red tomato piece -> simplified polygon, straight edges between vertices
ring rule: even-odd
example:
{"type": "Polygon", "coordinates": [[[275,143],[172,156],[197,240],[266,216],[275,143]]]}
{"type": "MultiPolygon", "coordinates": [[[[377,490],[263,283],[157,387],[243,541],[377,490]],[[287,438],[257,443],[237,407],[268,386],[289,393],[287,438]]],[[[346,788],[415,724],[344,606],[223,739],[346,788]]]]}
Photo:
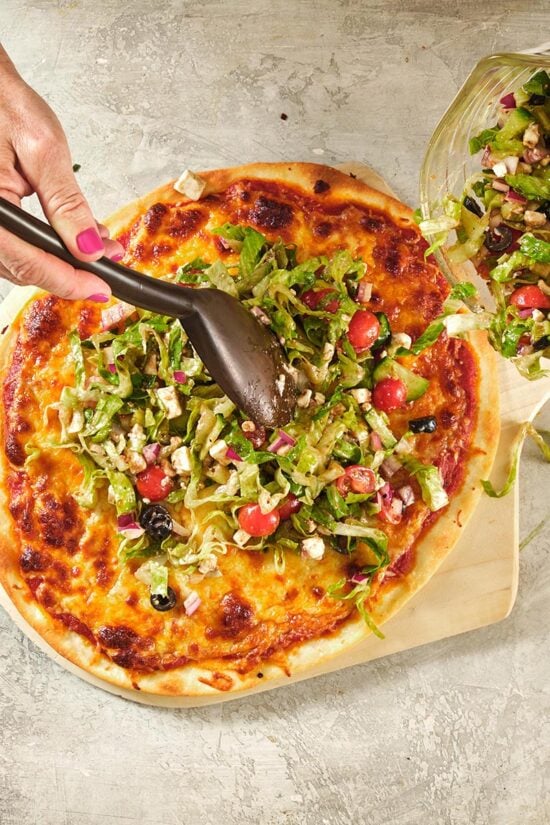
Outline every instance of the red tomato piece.
{"type": "Polygon", "coordinates": [[[259,504],[247,504],[238,511],[237,517],[240,528],[253,537],[261,537],[268,536],[275,532],[280,522],[280,515],[277,509],[265,514],[261,510],[259,504]]]}
{"type": "Polygon", "coordinates": [[[139,493],[142,497],[154,502],[164,500],[173,490],[173,482],[171,478],[166,475],[162,469],[158,466],[153,465],[137,475],[136,480],[136,486],[139,493]]]}
{"type": "Polygon", "coordinates": [[[334,290],[330,288],[316,290],[307,290],[301,297],[302,302],[312,310],[322,310],[330,313],[334,313],[338,311],[340,303],[334,290]],[[331,300],[327,298],[331,295],[335,296],[331,300]]]}
{"type": "Polygon", "coordinates": [[[380,324],[378,319],[375,314],[368,310],[359,310],[352,315],[348,330],[348,338],[353,348],[358,352],[368,349],[372,346],[379,336],[380,332],[380,324]]]}
{"type": "Polygon", "coordinates": [[[290,519],[291,515],[298,512],[301,508],[302,504],[294,494],[290,493],[284,502],[279,506],[278,511],[281,522],[290,519]]]}
{"type": "Polygon", "coordinates": [[[516,289],[512,294],[510,298],[510,303],[520,309],[550,309],[550,297],[545,294],[537,285],[525,285],[516,289]]]}
{"type": "Polygon", "coordinates": [[[344,474],[335,480],[337,491],[344,497],[350,492],[361,494],[369,494],[374,492],[376,484],[376,476],[372,469],[361,465],[351,465],[345,469],[344,474]]]}
{"type": "Polygon", "coordinates": [[[388,377],[381,380],[374,388],[372,394],[372,401],[374,406],[378,409],[387,412],[398,409],[404,406],[406,402],[407,392],[406,386],[401,379],[388,377]]]}

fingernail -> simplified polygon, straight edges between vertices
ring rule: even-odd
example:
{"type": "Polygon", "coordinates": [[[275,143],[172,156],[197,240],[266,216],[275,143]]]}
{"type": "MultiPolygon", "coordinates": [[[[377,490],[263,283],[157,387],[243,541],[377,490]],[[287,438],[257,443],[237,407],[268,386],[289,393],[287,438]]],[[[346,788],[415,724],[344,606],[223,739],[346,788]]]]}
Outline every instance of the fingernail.
{"type": "Polygon", "coordinates": [[[111,257],[111,259],[113,262],[117,262],[121,261],[124,257],[124,253],[117,253],[111,257]]]}
{"type": "Polygon", "coordinates": [[[101,303],[107,303],[110,299],[111,298],[107,295],[103,294],[96,294],[89,296],[87,300],[96,302],[101,303]]]}
{"type": "Polygon", "coordinates": [[[90,228],[80,233],[75,240],[80,251],[85,254],[93,254],[104,249],[104,244],[98,232],[95,228],[90,228]]]}

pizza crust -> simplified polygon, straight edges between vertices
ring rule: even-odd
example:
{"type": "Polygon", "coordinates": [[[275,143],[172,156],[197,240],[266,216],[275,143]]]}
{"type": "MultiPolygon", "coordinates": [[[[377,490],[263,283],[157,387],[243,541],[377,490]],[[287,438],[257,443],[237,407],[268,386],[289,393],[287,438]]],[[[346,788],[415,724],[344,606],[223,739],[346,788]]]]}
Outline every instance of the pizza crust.
{"type": "MultiPolygon", "coordinates": [[[[346,652],[369,636],[370,632],[360,617],[349,620],[331,635],[303,643],[286,653],[281,663],[271,662],[261,664],[261,680],[257,670],[242,674],[228,667],[219,672],[191,665],[171,671],[137,675],[115,664],[81,636],[56,622],[28,593],[27,585],[19,573],[18,561],[14,549],[18,543],[9,511],[4,484],[0,484],[0,582],[17,611],[45,643],[80,670],[116,688],[161,696],[213,697],[261,688],[274,687],[292,676],[309,675],[322,670],[328,660],[346,652]]],[[[482,492],[478,479],[489,477],[497,447],[499,431],[499,394],[496,380],[496,357],[484,334],[476,332],[470,339],[477,353],[479,377],[478,413],[473,436],[471,456],[461,490],[453,496],[446,511],[415,545],[416,563],[413,570],[382,590],[370,612],[375,622],[380,625],[386,622],[428,581],[455,545],[470,517],[482,492]]],[[[205,196],[225,189],[242,178],[273,179],[310,190],[320,178],[330,184],[331,196],[351,200],[388,213],[395,222],[403,226],[413,226],[412,211],[392,197],[371,188],[358,180],[329,167],[303,163],[280,163],[276,164],[258,164],[199,173],[207,182],[205,196]]],[[[122,234],[157,201],[184,203],[188,200],[174,190],[171,181],[119,210],[105,222],[114,236],[122,234]]],[[[5,310],[13,320],[38,290],[16,289],[9,296],[5,310]]],[[[9,361],[13,342],[7,333],[0,344],[0,371],[4,372],[9,361]]],[[[5,473],[5,457],[1,456],[1,471],[5,473]]]]}

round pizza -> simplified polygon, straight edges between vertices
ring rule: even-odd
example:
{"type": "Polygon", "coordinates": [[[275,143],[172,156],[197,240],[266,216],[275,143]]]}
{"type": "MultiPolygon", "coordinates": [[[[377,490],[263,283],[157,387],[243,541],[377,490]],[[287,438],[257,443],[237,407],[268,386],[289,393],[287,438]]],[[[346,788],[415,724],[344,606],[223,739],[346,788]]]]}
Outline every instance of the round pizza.
{"type": "Polygon", "coordinates": [[[271,430],[246,417],[210,378],[179,321],[112,300],[108,306],[70,302],[39,292],[21,299],[21,310],[3,332],[1,351],[2,406],[0,500],[0,582],[19,613],[52,648],[90,674],[116,686],[154,694],[197,696],[249,689],[309,670],[374,633],[427,581],[457,541],[490,470],[498,437],[498,401],[492,353],[480,332],[465,340],[450,334],[464,328],[463,286],[451,290],[434,264],[408,207],[347,174],[314,163],[258,164],[182,176],[115,213],[107,225],[125,249],[124,265],[189,289],[215,287],[236,296],[279,340],[298,391],[295,413],[286,426],[271,430]]]}

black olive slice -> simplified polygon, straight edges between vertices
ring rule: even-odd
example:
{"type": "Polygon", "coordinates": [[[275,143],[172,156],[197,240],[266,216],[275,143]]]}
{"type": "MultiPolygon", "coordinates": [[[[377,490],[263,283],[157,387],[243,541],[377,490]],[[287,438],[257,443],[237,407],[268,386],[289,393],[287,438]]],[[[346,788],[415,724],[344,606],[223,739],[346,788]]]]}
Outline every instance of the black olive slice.
{"type": "Polygon", "coordinates": [[[550,347],[550,335],[544,335],[533,343],[533,351],[540,351],[550,347]]]}
{"type": "Polygon", "coordinates": [[[465,196],[463,202],[464,207],[474,214],[479,217],[483,217],[483,212],[479,204],[472,198],[468,196],[465,196]]]}
{"type": "Polygon", "coordinates": [[[485,234],[485,238],[484,243],[487,249],[491,252],[503,252],[512,244],[513,236],[511,229],[505,225],[501,225],[489,230],[485,234]]]}
{"type": "Polygon", "coordinates": [[[420,417],[416,419],[409,420],[409,429],[414,433],[431,433],[435,431],[437,427],[437,422],[435,416],[426,416],[424,417],[420,417]]]}
{"type": "Polygon", "coordinates": [[[172,519],[166,508],[159,504],[154,504],[145,508],[142,512],[139,519],[140,524],[149,536],[157,541],[161,541],[166,538],[172,533],[173,525],[172,519]]]}
{"type": "Polygon", "coordinates": [[[170,587],[168,587],[167,596],[165,596],[158,594],[151,594],[150,601],[154,609],[160,612],[164,612],[172,609],[176,605],[177,599],[175,591],[170,587]]]}

